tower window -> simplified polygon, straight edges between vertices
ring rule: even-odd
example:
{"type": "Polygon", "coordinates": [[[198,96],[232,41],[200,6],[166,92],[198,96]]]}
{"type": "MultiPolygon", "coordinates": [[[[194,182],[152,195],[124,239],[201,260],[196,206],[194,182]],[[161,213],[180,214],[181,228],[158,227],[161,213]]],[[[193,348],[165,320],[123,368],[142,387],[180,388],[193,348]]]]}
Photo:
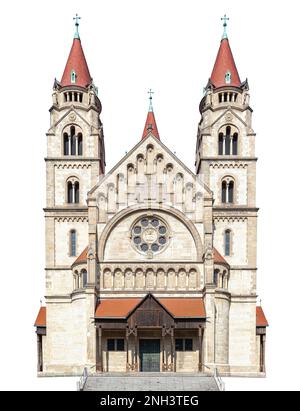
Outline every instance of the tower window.
{"type": "Polygon", "coordinates": [[[66,155],[70,155],[75,156],[77,155],[82,156],[83,154],[83,135],[80,128],[76,126],[76,127],[73,125],[66,128],[63,134],[63,154],[66,155]]]}
{"type": "Polygon", "coordinates": [[[73,125],[71,128],[71,155],[76,155],[76,143],[75,128],[73,125]]]}
{"type": "Polygon", "coordinates": [[[218,135],[218,155],[227,155],[225,156],[234,155],[238,155],[238,132],[236,127],[227,125],[229,126],[223,126],[218,135]]]}
{"type": "Polygon", "coordinates": [[[221,190],[221,195],[222,203],[225,204],[230,204],[234,203],[234,182],[231,178],[227,178],[222,181],[221,190]]]}
{"type": "Polygon", "coordinates": [[[68,182],[67,188],[68,194],[68,201],[69,205],[71,203],[73,203],[73,186],[72,182],[68,182]]]}
{"type": "Polygon", "coordinates": [[[79,182],[75,182],[75,203],[77,203],[78,205],[79,201],[79,182]]]}
{"type": "Polygon", "coordinates": [[[226,84],[230,84],[231,82],[231,72],[228,70],[226,73],[225,78],[225,82],[226,84]]]}
{"type": "Polygon", "coordinates": [[[80,132],[77,137],[78,141],[78,155],[82,155],[83,154],[82,139],[82,135],[80,132]]]}
{"type": "Polygon", "coordinates": [[[218,286],[218,279],[219,275],[218,277],[219,271],[218,270],[214,270],[214,283],[217,288],[218,286]]]}
{"type": "Polygon", "coordinates": [[[232,141],[232,155],[238,155],[238,134],[236,133],[234,133],[232,141]]]}
{"type": "Polygon", "coordinates": [[[64,133],[64,155],[69,155],[69,137],[67,133],[64,133]]]}
{"type": "Polygon", "coordinates": [[[80,201],[80,195],[79,186],[79,182],[72,179],[72,180],[67,182],[67,200],[68,204],[74,204],[74,203],[78,204],[80,201]]]}
{"type": "Polygon", "coordinates": [[[233,203],[234,191],[234,182],[232,181],[231,180],[228,186],[228,201],[229,203],[233,203]]]}
{"type": "Polygon", "coordinates": [[[219,134],[218,147],[218,153],[219,155],[223,155],[223,143],[224,137],[223,133],[221,133],[219,134]]]}
{"type": "Polygon", "coordinates": [[[81,274],[82,276],[82,287],[85,288],[87,284],[87,272],[86,270],[82,270],[81,274]]]}
{"type": "Polygon", "coordinates": [[[226,202],[227,198],[227,185],[226,181],[223,181],[222,184],[222,203],[226,203],[227,201],[226,202]]]}
{"type": "Polygon", "coordinates": [[[226,128],[225,146],[225,155],[230,155],[231,138],[231,128],[229,127],[226,128]]]}
{"type": "Polygon", "coordinates": [[[225,235],[224,241],[225,243],[225,256],[230,256],[231,254],[231,232],[230,230],[226,230],[224,235],[225,235]]]}
{"type": "Polygon", "coordinates": [[[76,232],[75,230],[71,230],[70,235],[70,256],[76,256],[76,232]]]}
{"type": "Polygon", "coordinates": [[[77,78],[76,73],[74,70],[71,72],[71,83],[74,83],[72,84],[76,83],[76,76],[77,78]]]}

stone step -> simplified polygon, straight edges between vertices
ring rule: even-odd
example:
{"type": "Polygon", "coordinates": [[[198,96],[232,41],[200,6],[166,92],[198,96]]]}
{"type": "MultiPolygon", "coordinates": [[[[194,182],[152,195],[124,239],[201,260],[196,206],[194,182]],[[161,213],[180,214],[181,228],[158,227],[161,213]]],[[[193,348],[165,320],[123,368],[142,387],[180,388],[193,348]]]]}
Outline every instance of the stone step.
{"type": "Polygon", "coordinates": [[[89,376],[88,377],[83,390],[86,391],[182,391],[219,391],[219,388],[214,377],[201,374],[186,374],[170,373],[166,374],[152,373],[147,373],[125,374],[119,373],[117,374],[106,373],[102,374],[89,376]]]}

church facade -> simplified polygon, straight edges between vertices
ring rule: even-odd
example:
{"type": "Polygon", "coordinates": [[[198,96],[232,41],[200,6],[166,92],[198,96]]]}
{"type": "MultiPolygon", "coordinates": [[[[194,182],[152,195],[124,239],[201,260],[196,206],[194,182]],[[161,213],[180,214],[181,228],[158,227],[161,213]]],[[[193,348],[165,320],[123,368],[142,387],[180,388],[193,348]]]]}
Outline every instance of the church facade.
{"type": "Polygon", "coordinates": [[[61,81],[55,80],[50,111],[51,124],[47,136],[46,176],[47,197],[45,210],[46,276],[45,307],[41,307],[35,323],[37,337],[38,375],[80,375],[86,366],[89,373],[186,372],[212,374],[216,368],[223,376],[265,376],[265,346],[267,321],[261,307],[257,307],[256,266],[257,230],[255,133],[253,129],[248,82],[240,80],[227,37],[225,19],[223,36],[212,73],[201,101],[196,150],[195,172],[191,171],[164,144],[160,137],[154,114],[151,95],[144,131],[133,148],[107,174],[105,170],[105,148],[103,127],[100,117],[102,106],[84,55],[77,24],[73,43],[61,81]]]}

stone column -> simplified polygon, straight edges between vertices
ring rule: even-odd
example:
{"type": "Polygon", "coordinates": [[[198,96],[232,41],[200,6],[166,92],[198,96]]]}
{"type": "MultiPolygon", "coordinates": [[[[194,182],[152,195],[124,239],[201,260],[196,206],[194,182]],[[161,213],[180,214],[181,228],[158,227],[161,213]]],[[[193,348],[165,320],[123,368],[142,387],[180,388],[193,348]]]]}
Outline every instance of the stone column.
{"type": "Polygon", "coordinates": [[[42,337],[41,335],[37,335],[37,354],[38,358],[37,369],[38,372],[42,372],[43,370],[43,362],[42,345],[42,337]]]}
{"type": "Polygon", "coordinates": [[[176,372],[176,358],[175,349],[174,332],[174,327],[171,327],[171,371],[176,372]]]}
{"type": "Polygon", "coordinates": [[[166,361],[165,344],[165,330],[166,326],[164,325],[163,324],[162,331],[162,371],[166,371],[167,367],[166,361]]]}
{"type": "Polygon", "coordinates": [[[203,372],[203,361],[202,357],[203,357],[202,353],[203,347],[203,336],[204,330],[202,326],[200,324],[198,332],[199,342],[199,357],[198,370],[199,372],[203,372]]]}
{"type": "Polygon", "coordinates": [[[100,372],[103,372],[103,365],[102,346],[102,328],[100,325],[98,328],[97,326],[96,339],[97,339],[96,341],[97,357],[96,370],[100,372]]]}

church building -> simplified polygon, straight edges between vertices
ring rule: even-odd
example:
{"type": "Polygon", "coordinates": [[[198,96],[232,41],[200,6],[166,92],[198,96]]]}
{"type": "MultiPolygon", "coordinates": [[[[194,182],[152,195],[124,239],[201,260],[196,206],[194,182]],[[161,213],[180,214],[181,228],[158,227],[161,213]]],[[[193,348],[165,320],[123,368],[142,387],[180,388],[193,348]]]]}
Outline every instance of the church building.
{"type": "MultiPolygon", "coordinates": [[[[46,260],[45,265],[45,306],[41,307],[35,323],[37,339],[38,376],[80,376],[85,366],[89,373],[135,373],[140,372],[213,374],[216,368],[221,376],[265,377],[265,350],[267,321],[261,306],[257,306],[257,226],[255,133],[253,129],[248,82],[240,79],[227,36],[227,19],[225,15],[224,31],[215,63],[199,107],[200,115],[196,145],[195,170],[190,170],[174,153],[175,147],[167,148],[156,124],[150,89],[150,102],[144,129],[136,139],[136,145],[107,173],[105,169],[106,161],[104,130],[100,117],[102,105],[85,57],[78,29],[78,17],[72,46],[61,80],[54,83],[50,113],[50,128],[47,135],[45,231],[46,260]]],[[[117,141],[118,135],[111,138],[107,155],[117,141]]]]}

